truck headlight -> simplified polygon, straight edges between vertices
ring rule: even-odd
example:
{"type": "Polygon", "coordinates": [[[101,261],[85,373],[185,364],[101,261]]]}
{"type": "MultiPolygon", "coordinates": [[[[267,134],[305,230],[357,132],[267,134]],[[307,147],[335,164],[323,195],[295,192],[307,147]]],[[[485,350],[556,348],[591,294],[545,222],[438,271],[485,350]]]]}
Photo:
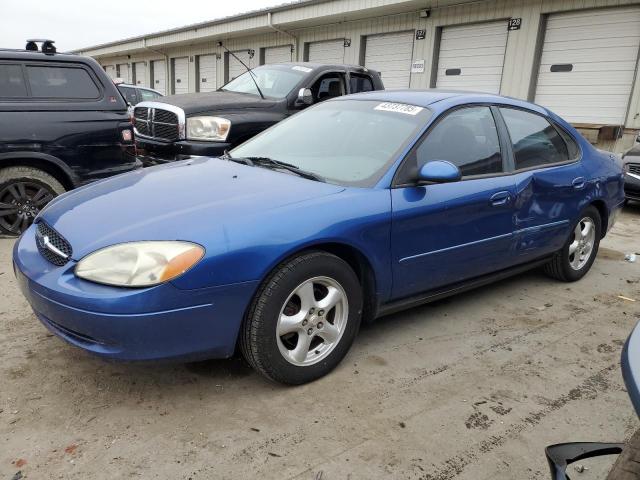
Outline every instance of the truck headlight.
{"type": "Polygon", "coordinates": [[[168,281],[182,274],[200,261],[204,254],[204,248],[197,244],[181,241],[144,241],[124,243],[104,248],[88,255],[81,260],[75,268],[75,275],[86,280],[98,283],[123,287],[148,287],[168,281]]]}
{"type": "Polygon", "coordinates": [[[229,133],[231,126],[231,122],[227,119],[219,117],[207,116],[195,116],[186,119],[186,135],[187,139],[195,140],[214,141],[225,141],[229,133]]]}

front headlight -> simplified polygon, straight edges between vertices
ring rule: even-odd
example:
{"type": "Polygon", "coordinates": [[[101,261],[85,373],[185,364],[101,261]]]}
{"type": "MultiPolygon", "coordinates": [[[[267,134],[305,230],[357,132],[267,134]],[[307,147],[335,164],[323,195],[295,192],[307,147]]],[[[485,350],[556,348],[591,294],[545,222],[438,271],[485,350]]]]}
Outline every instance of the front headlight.
{"type": "Polygon", "coordinates": [[[228,119],[218,117],[206,116],[195,116],[186,119],[186,135],[187,139],[195,140],[214,141],[225,141],[230,131],[231,123],[228,119]]]}
{"type": "Polygon", "coordinates": [[[75,266],[75,274],[79,277],[93,282],[115,286],[130,287],[146,287],[156,285],[170,280],[180,275],[195,265],[204,255],[204,248],[194,243],[179,241],[144,241],[119,244],[104,248],[86,256],[75,266]]]}

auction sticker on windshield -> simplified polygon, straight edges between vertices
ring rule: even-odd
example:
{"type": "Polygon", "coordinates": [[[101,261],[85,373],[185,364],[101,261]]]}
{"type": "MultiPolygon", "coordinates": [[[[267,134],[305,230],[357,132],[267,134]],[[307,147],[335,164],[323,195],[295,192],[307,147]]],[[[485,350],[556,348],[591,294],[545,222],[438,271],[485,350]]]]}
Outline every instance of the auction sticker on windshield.
{"type": "Polygon", "coordinates": [[[422,111],[423,107],[405,104],[389,102],[381,103],[375,107],[375,110],[393,112],[401,113],[411,115],[416,115],[422,111]]]}
{"type": "Polygon", "coordinates": [[[304,72],[308,73],[312,71],[312,69],[307,67],[301,66],[293,66],[292,69],[295,70],[304,72]]]}

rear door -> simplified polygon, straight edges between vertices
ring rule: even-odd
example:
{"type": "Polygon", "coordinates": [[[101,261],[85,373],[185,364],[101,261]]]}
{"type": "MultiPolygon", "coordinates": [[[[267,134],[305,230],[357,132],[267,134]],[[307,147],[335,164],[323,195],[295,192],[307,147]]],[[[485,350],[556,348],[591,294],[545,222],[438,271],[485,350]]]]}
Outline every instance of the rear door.
{"type": "Polygon", "coordinates": [[[559,127],[552,124],[546,117],[527,110],[501,107],[500,111],[506,125],[511,140],[514,157],[516,199],[514,249],[519,264],[559,250],[568,238],[572,224],[580,207],[581,192],[586,188],[585,172],[580,161],[580,151],[578,146],[569,135],[559,127]]]}
{"type": "Polygon", "coordinates": [[[513,260],[509,251],[513,231],[514,193],[513,176],[503,174],[506,169],[505,141],[500,138],[491,107],[482,105],[459,108],[443,115],[408,156],[398,173],[392,193],[392,227],[393,297],[398,299],[503,269],[511,265],[513,260]],[[426,163],[434,160],[446,160],[458,166],[463,176],[459,182],[415,186],[417,170],[426,163]]]}

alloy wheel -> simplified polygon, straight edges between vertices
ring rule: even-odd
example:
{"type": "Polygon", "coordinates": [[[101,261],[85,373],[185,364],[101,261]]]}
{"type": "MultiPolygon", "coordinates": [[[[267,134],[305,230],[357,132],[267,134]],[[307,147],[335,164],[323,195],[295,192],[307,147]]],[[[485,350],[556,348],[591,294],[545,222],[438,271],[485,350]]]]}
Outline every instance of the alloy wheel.
{"type": "Polygon", "coordinates": [[[285,302],[280,312],[277,324],[276,334],[279,351],[287,361],[296,366],[306,366],[314,364],[327,357],[337,346],[345,330],[347,323],[349,310],[347,296],[341,285],[334,279],[327,277],[315,277],[304,282],[294,289],[285,302]]]}
{"type": "Polygon", "coordinates": [[[592,254],[595,242],[595,234],[596,230],[594,222],[590,217],[583,217],[574,229],[574,237],[569,246],[569,261],[570,265],[573,270],[581,270],[589,260],[592,254]]]}
{"type": "Polygon", "coordinates": [[[28,181],[15,181],[5,186],[0,192],[0,226],[7,231],[15,234],[19,234],[26,230],[43,207],[54,198],[54,194],[48,189],[39,183],[28,181]]]}

